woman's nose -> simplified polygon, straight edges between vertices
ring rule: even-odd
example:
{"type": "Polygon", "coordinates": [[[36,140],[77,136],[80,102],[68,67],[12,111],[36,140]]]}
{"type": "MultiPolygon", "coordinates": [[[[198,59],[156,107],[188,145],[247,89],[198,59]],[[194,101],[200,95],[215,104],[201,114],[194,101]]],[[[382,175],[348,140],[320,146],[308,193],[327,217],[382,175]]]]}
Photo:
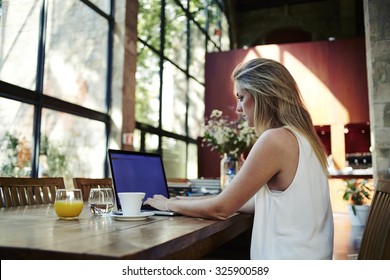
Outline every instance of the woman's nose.
{"type": "Polygon", "coordinates": [[[239,102],[238,101],[236,108],[236,112],[241,113],[242,112],[242,108],[239,102]]]}

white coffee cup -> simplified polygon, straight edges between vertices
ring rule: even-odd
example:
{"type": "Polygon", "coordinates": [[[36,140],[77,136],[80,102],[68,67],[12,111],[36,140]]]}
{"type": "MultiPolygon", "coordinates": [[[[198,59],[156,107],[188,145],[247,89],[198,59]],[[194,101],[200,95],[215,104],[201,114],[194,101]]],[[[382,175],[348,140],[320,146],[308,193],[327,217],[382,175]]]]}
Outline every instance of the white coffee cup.
{"type": "Polygon", "coordinates": [[[145,194],[144,192],[120,192],[122,193],[118,193],[123,215],[139,215],[141,211],[141,208],[145,194]]]}

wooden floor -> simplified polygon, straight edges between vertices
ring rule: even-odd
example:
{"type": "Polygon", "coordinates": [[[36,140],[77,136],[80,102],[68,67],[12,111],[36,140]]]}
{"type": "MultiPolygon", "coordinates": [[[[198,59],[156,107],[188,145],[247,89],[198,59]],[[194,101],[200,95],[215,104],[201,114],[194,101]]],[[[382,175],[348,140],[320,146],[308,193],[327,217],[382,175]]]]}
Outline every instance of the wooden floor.
{"type": "Polygon", "coordinates": [[[350,219],[348,213],[342,213],[334,212],[334,252],[333,259],[338,260],[345,260],[356,259],[359,251],[361,239],[363,233],[364,227],[358,226],[351,226],[350,219]]]}

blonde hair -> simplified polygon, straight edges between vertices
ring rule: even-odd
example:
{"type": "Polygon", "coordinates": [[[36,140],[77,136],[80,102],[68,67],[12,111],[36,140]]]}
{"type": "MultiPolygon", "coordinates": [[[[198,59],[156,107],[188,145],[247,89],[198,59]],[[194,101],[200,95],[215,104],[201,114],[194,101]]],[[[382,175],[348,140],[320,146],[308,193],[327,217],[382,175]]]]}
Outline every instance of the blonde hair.
{"type": "Polygon", "coordinates": [[[294,79],[288,70],[280,63],[273,60],[262,58],[257,58],[237,66],[232,75],[232,79],[243,89],[250,93],[255,102],[254,117],[254,124],[256,133],[260,135],[268,129],[286,126],[292,127],[302,134],[307,138],[319,160],[321,165],[328,175],[326,153],[323,145],[315,130],[311,117],[303,102],[299,89],[294,79]]]}

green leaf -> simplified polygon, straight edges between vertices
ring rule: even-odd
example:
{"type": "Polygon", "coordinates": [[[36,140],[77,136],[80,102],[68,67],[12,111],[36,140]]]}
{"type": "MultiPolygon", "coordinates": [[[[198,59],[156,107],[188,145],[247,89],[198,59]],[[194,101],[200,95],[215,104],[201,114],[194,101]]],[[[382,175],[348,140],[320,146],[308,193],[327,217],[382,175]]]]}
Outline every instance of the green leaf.
{"type": "Polygon", "coordinates": [[[354,214],[356,217],[356,209],[355,205],[351,205],[353,206],[351,207],[354,214]]]}

